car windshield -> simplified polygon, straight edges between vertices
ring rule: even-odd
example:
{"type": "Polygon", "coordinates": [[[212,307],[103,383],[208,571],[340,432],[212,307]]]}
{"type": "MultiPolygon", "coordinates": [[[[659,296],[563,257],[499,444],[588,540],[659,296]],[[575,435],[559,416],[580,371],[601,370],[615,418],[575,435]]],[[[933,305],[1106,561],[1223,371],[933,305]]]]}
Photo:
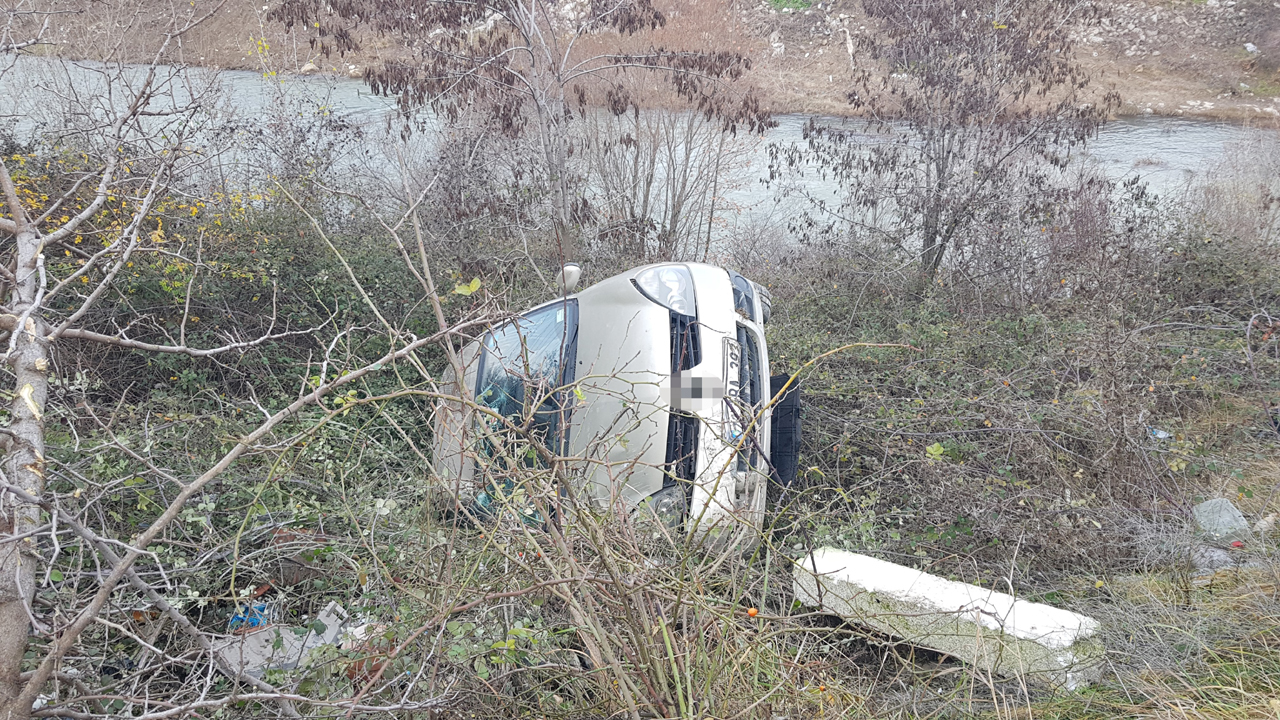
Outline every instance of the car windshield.
{"type": "Polygon", "coordinates": [[[491,331],[486,337],[477,382],[477,398],[479,402],[519,425],[529,413],[533,414],[532,432],[542,441],[556,439],[558,445],[564,441],[556,435],[563,425],[561,415],[563,405],[559,388],[573,380],[573,360],[576,349],[578,317],[576,300],[566,300],[530,312],[491,331]]]}

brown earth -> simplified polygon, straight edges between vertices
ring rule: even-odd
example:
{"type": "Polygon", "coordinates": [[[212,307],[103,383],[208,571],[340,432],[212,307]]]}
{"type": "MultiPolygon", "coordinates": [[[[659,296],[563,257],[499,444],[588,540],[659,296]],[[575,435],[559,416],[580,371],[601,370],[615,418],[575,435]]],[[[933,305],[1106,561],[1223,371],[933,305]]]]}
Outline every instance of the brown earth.
{"type": "MultiPolygon", "coordinates": [[[[1269,124],[1280,122],[1280,2],[1275,0],[1104,0],[1108,15],[1099,26],[1078,34],[1080,58],[1093,73],[1098,91],[1114,87],[1123,97],[1122,115],[1180,115],[1269,124]]],[[[634,41],[666,47],[691,47],[744,52],[754,63],[747,80],[761,89],[775,113],[848,114],[844,96],[852,64],[846,36],[858,30],[857,0],[823,0],[803,9],[777,6],[805,0],[657,0],[669,20],[667,26],[634,41]]],[[[266,19],[268,6],[245,0],[229,0],[219,13],[180,41],[176,61],[229,69],[298,72],[311,62],[322,72],[358,76],[363,69],[397,52],[387,38],[366,38],[362,51],[343,57],[322,57],[302,36],[266,19]]],[[[110,28],[132,24],[134,36],[143,36],[158,17],[94,14],[106,4],[81,5],[92,0],[61,0],[66,9],[91,8],[94,12],[57,16],[48,37],[57,53],[91,57],[105,51],[110,28]]],[[[138,43],[129,61],[145,60],[145,43],[138,43]]]]}
{"type": "MultiPolygon", "coordinates": [[[[1129,2],[1106,2],[1107,15],[1099,26],[1079,34],[1078,56],[1094,76],[1097,88],[1116,88],[1123,98],[1122,115],[1183,115],[1272,124],[1280,118],[1280,3],[1273,0],[1137,0],[1129,2]]],[[[755,36],[767,39],[771,46],[760,62],[757,79],[781,108],[801,112],[841,113],[841,79],[849,74],[851,57],[846,45],[846,31],[858,31],[855,1],[818,2],[808,9],[780,9],[761,1],[739,14],[755,36]]]]}

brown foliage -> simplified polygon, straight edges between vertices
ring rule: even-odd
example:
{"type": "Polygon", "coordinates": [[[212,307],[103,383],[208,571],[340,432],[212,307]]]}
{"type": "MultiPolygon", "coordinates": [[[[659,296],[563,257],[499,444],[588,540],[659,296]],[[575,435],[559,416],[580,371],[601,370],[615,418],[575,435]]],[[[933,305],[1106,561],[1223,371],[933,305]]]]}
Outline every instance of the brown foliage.
{"type": "MultiPolygon", "coordinates": [[[[864,0],[868,29],[854,35],[856,76],[847,94],[851,106],[870,119],[869,134],[813,124],[808,130],[809,151],[782,158],[792,168],[814,159],[848,191],[842,205],[832,213],[842,230],[904,249],[919,259],[923,278],[931,278],[941,265],[943,257],[991,208],[1006,202],[1013,188],[1028,198],[1027,213],[1046,193],[1054,168],[1064,168],[1071,150],[1091,138],[1120,101],[1113,91],[1096,103],[1083,102],[1091,78],[1074,57],[1073,33],[1097,20],[1093,4],[1036,0],[1002,3],[985,0],[947,0],[922,4],[864,0]]],[[[822,221],[810,219],[821,235],[828,232],[822,221]]]]}

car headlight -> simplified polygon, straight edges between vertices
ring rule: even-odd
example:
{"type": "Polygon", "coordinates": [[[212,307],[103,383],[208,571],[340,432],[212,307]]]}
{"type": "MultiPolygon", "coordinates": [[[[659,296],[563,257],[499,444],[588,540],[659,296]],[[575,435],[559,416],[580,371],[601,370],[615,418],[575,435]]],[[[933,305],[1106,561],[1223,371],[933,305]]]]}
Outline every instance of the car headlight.
{"type": "Polygon", "coordinates": [[[650,299],[674,312],[696,318],[696,303],[692,277],[686,268],[672,265],[651,268],[640,273],[633,281],[639,290],[650,299]]]}

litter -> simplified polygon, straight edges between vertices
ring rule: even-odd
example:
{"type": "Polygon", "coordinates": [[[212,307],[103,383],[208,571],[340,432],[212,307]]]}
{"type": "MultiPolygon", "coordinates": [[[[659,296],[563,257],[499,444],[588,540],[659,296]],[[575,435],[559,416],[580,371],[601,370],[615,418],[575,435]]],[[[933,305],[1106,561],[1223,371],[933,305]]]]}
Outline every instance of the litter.
{"type": "Polygon", "coordinates": [[[295,628],[270,625],[259,626],[237,636],[228,638],[214,644],[214,649],[234,672],[260,677],[266,669],[294,669],[303,664],[311,651],[325,645],[337,646],[342,636],[344,627],[350,620],[350,614],[335,602],[330,602],[303,634],[296,632],[295,628]]]}

